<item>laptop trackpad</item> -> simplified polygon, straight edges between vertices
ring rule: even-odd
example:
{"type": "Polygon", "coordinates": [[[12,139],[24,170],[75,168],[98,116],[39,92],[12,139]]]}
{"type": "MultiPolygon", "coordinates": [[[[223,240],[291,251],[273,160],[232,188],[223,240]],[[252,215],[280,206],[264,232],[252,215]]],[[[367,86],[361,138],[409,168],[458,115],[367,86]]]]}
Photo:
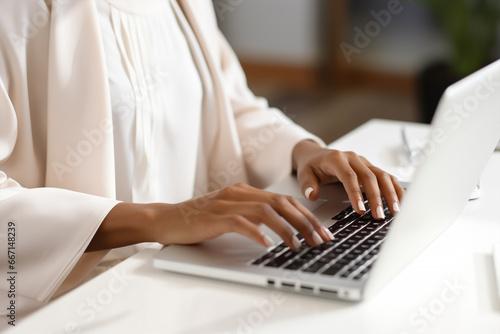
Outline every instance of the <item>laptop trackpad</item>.
{"type": "Polygon", "coordinates": [[[308,200],[304,198],[295,198],[310,211],[312,212],[328,201],[325,199],[321,199],[321,198],[313,202],[308,200]]]}

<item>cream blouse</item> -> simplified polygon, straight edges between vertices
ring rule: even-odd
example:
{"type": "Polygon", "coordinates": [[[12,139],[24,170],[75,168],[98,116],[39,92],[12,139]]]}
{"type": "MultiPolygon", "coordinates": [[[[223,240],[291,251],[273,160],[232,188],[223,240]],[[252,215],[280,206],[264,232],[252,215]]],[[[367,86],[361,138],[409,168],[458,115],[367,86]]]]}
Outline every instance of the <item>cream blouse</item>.
{"type": "Polygon", "coordinates": [[[205,64],[195,64],[185,34],[192,33],[189,26],[176,2],[164,0],[96,0],[108,71],[113,117],[117,200],[129,202],[151,202],[158,201],[170,203],[179,202],[193,197],[194,180],[192,176],[196,173],[196,165],[204,166],[203,155],[198,156],[198,144],[202,109],[209,124],[204,124],[205,131],[210,130],[212,139],[216,133],[215,122],[216,113],[209,107],[210,99],[204,99],[204,85],[210,85],[210,81],[202,82],[199,71],[208,72],[205,64]]]}

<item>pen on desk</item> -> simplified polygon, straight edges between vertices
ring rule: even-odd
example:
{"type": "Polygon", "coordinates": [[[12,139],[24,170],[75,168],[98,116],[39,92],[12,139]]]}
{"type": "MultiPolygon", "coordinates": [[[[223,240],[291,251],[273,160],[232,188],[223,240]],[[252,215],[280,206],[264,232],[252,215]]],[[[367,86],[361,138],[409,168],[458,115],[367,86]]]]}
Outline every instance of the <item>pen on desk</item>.
{"type": "Polygon", "coordinates": [[[404,127],[402,127],[401,130],[401,134],[403,145],[403,149],[407,157],[410,164],[413,165],[414,161],[414,158],[416,154],[415,150],[412,150],[407,137],[406,131],[404,127]]]}

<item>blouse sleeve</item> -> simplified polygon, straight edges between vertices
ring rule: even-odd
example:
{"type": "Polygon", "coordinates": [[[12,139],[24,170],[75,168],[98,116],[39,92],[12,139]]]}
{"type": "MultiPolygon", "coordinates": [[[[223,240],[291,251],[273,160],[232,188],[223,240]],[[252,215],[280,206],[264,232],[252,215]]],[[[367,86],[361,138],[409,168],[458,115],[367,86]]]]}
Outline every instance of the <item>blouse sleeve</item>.
{"type": "MultiPolygon", "coordinates": [[[[118,202],[114,200],[61,189],[43,187],[30,189],[25,188],[2,171],[2,163],[10,158],[15,146],[18,129],[16,113],[1,79],[0,82],[0,250],[0,272],[9,279],[0,279],[0,295],[4,298],[20,300],[33,300],[45,302],[49,300],[76,266],[83,269],[103,256],[103,252],[83,253],[106,215],[118,202]]],[[[9,312],[3,301],[0,314],[4,315],[9,312]]],[[[80,279],[75,274],[72,280],[76,283],[80,279]]]]}
{"type": "Polygon", "coordinates": [[[292,172],[292,150],[297,143],[307,139],[315,141],[321,145],[326,146],[322,140],[296,124],[281,111],[270,107],[265,99],[256,97],[247,86],[245,75],[235,54],[222,34],[218,30],[221,54],[221,65],[226,92],[228,93],[235,117],[239,136],[250,182],[259,187],[267,187],[292,172]]]}

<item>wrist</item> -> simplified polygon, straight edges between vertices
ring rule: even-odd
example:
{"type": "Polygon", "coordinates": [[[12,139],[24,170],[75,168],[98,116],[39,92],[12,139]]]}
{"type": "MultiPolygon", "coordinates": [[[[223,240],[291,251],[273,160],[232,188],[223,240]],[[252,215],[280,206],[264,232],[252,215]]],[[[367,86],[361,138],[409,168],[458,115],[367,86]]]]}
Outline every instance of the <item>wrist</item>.
{"type": "Polygon", "coordinates": [[[161,211],[163,204],[161,203],[151,203],[147,204],[140,204],[138,213],[141,226],[139,228],[138,233],[143,241],[141,242],[159,242],[160,229],[161,225],[161,211]]]}
{"type": "Polygon", "coordinates": [[[166,245],[171,244],[176,237],[177,232],[175,226],[178,226],[177,222],[181,221],[182,215],[178,207],[178,204],[156,203],[152,203],[147,205],[143,213],[146,223],[148,226],[148,233],[146,236],[149,240],[166,245]]]}
{"type": "Polygon", "coordinates": [[[148,204],[118,203],[107,215],[102,222],[87,249],[87,251],[93,251],[121,247],[144,242],[155,242],[158,237],[156,232],[158,223],[157,206],[161,204],[148,204]]]}
{"type": "Polygon", "coordinates": [[[297,171],[298,167],[303,164],[301,162],[307,159],[311,154],[323,149],[318,143],[309,139],[305,139],[307,140],[303,140],[296,144],[292,151],[292,167],[294,171],[297,171]]]}

